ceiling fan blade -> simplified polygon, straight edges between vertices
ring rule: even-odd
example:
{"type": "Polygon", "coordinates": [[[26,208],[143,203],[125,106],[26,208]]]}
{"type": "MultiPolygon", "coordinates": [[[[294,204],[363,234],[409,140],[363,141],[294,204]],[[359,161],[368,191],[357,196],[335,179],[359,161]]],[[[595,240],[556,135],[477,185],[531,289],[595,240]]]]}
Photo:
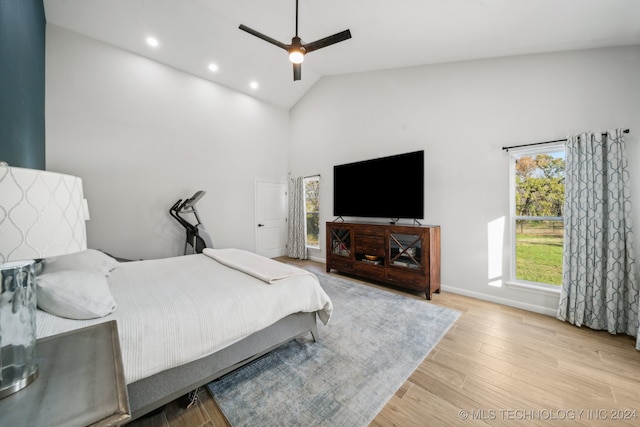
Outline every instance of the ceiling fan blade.
{"type": "Polygon", "coordinates": [[[285,50],[288,50],[289,46],[288,45],[278,41],[257,31],[250,28],[242,24],[238,28],[261,39],[281,48],[285,50]]]}
{"type": "Polygon", "coordinates": [[[313,42],[303,45],[307,53],[323,48],[328,46],[351,38],[350,30],[346,30],[341,32],[313,42]]]}
{"type": "Polygon", "coordinates": [[[293,66],[294,80],[295,81],[301,80],[301,64],[296,64],[294,62],[293,66]]]}

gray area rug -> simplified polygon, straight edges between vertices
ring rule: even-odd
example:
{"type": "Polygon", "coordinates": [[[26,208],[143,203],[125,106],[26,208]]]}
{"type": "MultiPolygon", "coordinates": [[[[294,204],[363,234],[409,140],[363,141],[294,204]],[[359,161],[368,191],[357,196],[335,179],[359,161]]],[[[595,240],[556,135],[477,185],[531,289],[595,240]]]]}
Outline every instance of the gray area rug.
{"type": "Polygon", "coordinates": [[[330,323],[326,327],[319,322],[319,342],[313,343],[310,339],[294,340],[246,366],[207,386],[232,426],[366,426],[424,359],[459,316],[458,312],[431,304],[424,300],[418,300],[357,283],[339,275],[314,272],[335,306],[330,323]]]}

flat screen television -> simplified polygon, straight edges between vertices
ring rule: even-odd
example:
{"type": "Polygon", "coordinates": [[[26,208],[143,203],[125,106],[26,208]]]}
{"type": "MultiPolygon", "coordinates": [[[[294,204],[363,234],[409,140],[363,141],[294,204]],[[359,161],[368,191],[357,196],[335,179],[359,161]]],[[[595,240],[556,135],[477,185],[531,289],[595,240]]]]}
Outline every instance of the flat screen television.
{"type": "Polygon", "coordinates": [[[334,166],[334,215],[339,216],[388,218],[392,219],[399,218],[419,219],[424,218],[424,150],[403,154],[334,166]]]}

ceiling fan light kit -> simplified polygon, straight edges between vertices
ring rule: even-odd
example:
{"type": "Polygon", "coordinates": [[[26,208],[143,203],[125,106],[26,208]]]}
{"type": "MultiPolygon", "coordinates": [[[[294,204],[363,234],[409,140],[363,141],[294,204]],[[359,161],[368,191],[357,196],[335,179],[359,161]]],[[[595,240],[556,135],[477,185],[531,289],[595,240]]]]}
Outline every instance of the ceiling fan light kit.
{"type": "Polygon", "coordinates": [[[278,41],[246,26],[241,24],[239,29],[270,43],[287,51],[289,55],[289,59],[293,63],[294,81],[301,80],[301,64],[304,60],[305,54],[351,38],[350,30],[345,30],[341,32],[307,44],[303,44],[298,34],[298,0],[296,0],[296,19],[295,26],[296,28],[295,35],[292,39],[291,44],[286,44],[278,41]]]}
{"type": "Polygon", "coordinates": [[[290,61],[294,64],[299,64],[304,61],[304,57],[306,50],[302,44],[300,37],[294,37],[290,46],[288,50],[289,56],[290,61]]]}

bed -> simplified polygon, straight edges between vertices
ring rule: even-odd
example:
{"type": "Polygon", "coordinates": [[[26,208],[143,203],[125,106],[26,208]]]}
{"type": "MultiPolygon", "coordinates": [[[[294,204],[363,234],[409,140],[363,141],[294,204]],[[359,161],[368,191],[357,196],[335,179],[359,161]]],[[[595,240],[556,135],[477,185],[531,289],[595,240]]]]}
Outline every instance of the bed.
{"type": "Polygon", "coordinates": [[[317,317],[326,325],[331,316],[332,303],[312,273],[247,252],[233,249],[219,250],[206,249],[205,253],[172,258],[121,263],[104,253],[90,249],[81,253],[45,260],[37,281],[38,312],[36,321],[38,338],[44,337],[111,320],[117,321],[132,418],[137,418],[255,359],[290,340],[310,333],[314,341],[317,336],[317,317]]]}

